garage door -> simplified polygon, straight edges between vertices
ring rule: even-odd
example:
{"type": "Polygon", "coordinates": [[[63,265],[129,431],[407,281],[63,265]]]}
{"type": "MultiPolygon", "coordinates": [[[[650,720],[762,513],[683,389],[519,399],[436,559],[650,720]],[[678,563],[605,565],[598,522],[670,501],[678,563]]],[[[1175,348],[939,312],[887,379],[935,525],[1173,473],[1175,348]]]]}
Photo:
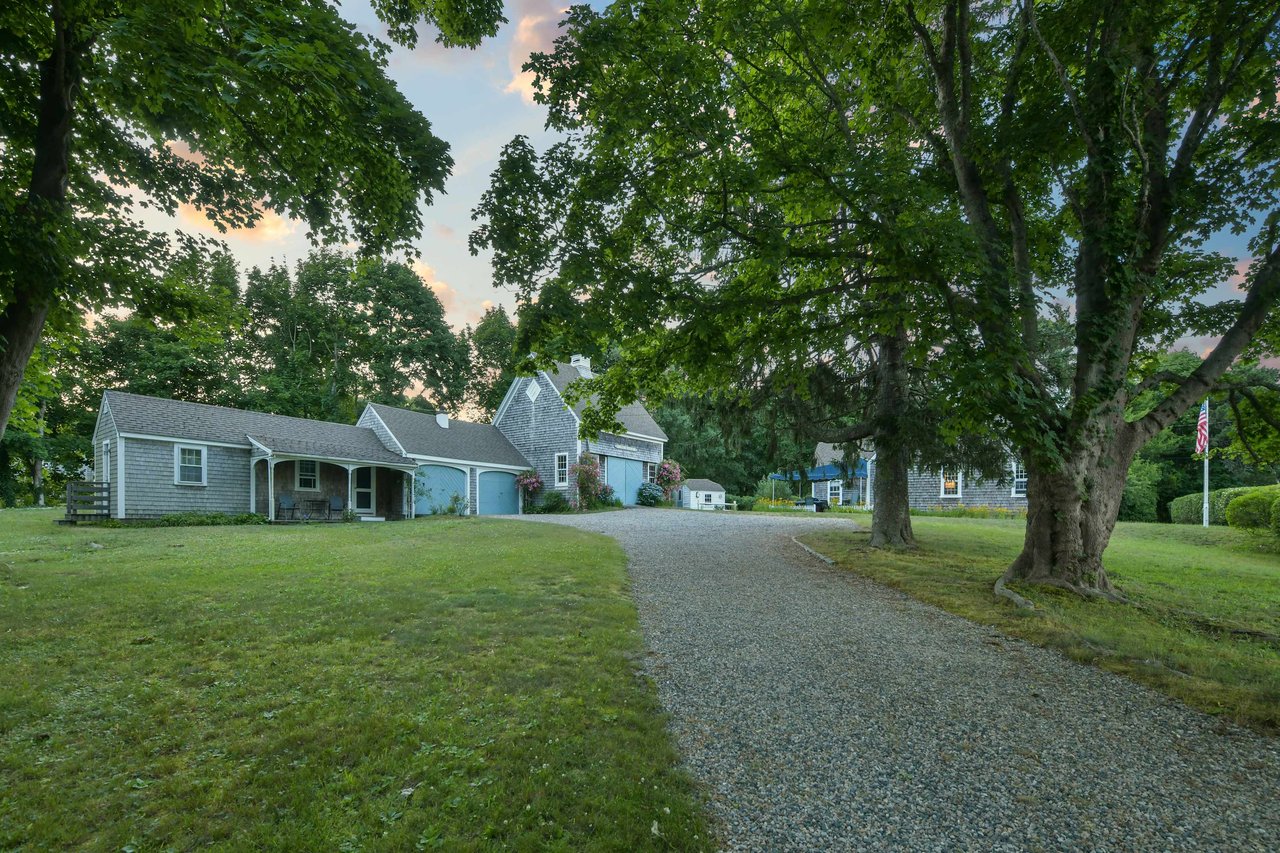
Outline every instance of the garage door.
{"type": "Polygon", "coordinates": [[[518,500],[514,474],[499,472],[484,472],[479,475],[479,515],[514,514],[518,513],[518,500]]]}
{"type": "Polygon", "coordinates": [[[415,479],[414,499],[416,515],[426,515],[442,513],[448,510],[455,494],[461,511],[465,512],[466,482],[466,474],[461,469],[435,465],[419,466],[415,479]]]}
{"type": "Polygon", "coordinates": [[[613,488],[615,496],[621,499],[626,506],[636,506],[637,494],[640,486],[643,482],[644,466],[643,462],[613,457],[607,457],[605,462],[606,470],[606,482],[613,488]]]}

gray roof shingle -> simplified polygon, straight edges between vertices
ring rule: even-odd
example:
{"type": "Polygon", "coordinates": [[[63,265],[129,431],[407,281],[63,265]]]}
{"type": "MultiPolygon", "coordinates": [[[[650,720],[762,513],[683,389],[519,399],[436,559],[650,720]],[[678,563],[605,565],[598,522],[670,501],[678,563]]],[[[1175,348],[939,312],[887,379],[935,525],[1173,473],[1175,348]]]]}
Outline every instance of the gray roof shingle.
{"type": "MultiPolygon", "coordinates": [[[[660,439],[665,442],[668,437],[640,402],[633,402],[620,409],[615,418],[629,431],[636,434],[660,439]]],[[[565,363],[557,363],[555,369],[546,371],[546,375],[563,398],[570,384],[582,377],[577,368],[565,363]]],[[[593,402],[596,398],[594,394],[577,403],[573,408],[576,414],[580,415],[588,403],[593,402]]]]}
{"type": "Polygon", "coordinates": [[[717,483],[708,479],[690,478],[682,484],[691,491],[709,491],[716,492],[725,491],[724,487],[717,483]]]}
{"type": "Polygon", "coordinates": [[[407,453],[463,461],[526,468],[532,467],[528,461],[495,426],[450,419],[448,428],[440,428],[433,414],[419,412],[372,403],[368,406],[374,410],[407,453]]]}
{"type": "Polygon", "coordinates": [[[291,455],[306,455],[357,462],[405,465],[409,460],[386,447],[373,430],[363,427],[147,396],[111,390],[105,393],[104,399],[111,411],[119,432],[190,440],[250,446],[249,436],[276,452],[291,455]]]}

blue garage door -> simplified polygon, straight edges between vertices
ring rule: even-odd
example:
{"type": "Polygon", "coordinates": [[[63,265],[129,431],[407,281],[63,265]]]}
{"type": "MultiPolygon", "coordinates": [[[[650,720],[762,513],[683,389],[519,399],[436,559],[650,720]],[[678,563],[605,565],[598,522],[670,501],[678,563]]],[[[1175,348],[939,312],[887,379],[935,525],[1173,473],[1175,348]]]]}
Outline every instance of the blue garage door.
{"type": "Polygon", "coordinates": [[[479,515],[514,514],[518,513],[518,500],[514,474],[499,472],[484,472],[479,475],[479,515]]]}
{"type": "Polygon", "coordinates": [[[615,497],[620,498],[625,506],[636,506],[638,489],[644,480],[644,463],[615,457],[606,457],[606,482],[613,488],[615,497]]]}
{"type": "Polygon", "coordinates": [[[414,498],[416,515],[427,515],[446,512],[450,506],[454,495],[458,495],[458,500],[461,510],[465,512],[466,482],[466,473],[458,468],[435,465],[419,466],[415,479],[414,498]]]}

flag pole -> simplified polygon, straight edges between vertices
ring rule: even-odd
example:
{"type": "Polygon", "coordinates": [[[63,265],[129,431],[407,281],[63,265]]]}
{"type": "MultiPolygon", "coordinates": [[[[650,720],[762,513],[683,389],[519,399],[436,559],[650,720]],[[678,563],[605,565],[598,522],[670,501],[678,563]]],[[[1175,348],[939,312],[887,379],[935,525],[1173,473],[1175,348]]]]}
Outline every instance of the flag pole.
{"type": "Polygon", "coordinates": [[[1203,402],[1203,409],[1201,415],[1201,421],[1203,425],[1203,494],[1202,515],[1203,527],[1208,529],[1210,522],[1209,481],[1208,428],[1208,398],[1203,402]]]}

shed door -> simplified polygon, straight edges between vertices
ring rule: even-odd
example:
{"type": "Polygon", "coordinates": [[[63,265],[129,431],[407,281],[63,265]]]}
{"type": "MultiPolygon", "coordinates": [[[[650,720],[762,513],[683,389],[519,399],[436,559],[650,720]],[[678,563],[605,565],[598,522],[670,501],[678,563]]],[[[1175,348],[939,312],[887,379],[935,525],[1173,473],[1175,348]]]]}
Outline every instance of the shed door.
{"type": "Polygon", "coordinates": [[[481,515],[518,514],[518,500],[514,474],[490,471],[480,473],[478,481],[478,508],[481,515]]]}
{"type": "Polygon", "coordinates": [[[644,483],[644,462],[612,457],[608,457],[607,462],[606,483],[613,488],[615,497],[620,498],[625,506],[636,506],[639,487],[644,483]]]}
{"type": "Polygon", "coordinates": [[[465,513],[466,483],[466,473],[461,469],[438,465],[425,465],[418,468],[415,478],[414,495],[415,515],[439,514],[447,511],[457,495],[457,504],[465,513]]]}

